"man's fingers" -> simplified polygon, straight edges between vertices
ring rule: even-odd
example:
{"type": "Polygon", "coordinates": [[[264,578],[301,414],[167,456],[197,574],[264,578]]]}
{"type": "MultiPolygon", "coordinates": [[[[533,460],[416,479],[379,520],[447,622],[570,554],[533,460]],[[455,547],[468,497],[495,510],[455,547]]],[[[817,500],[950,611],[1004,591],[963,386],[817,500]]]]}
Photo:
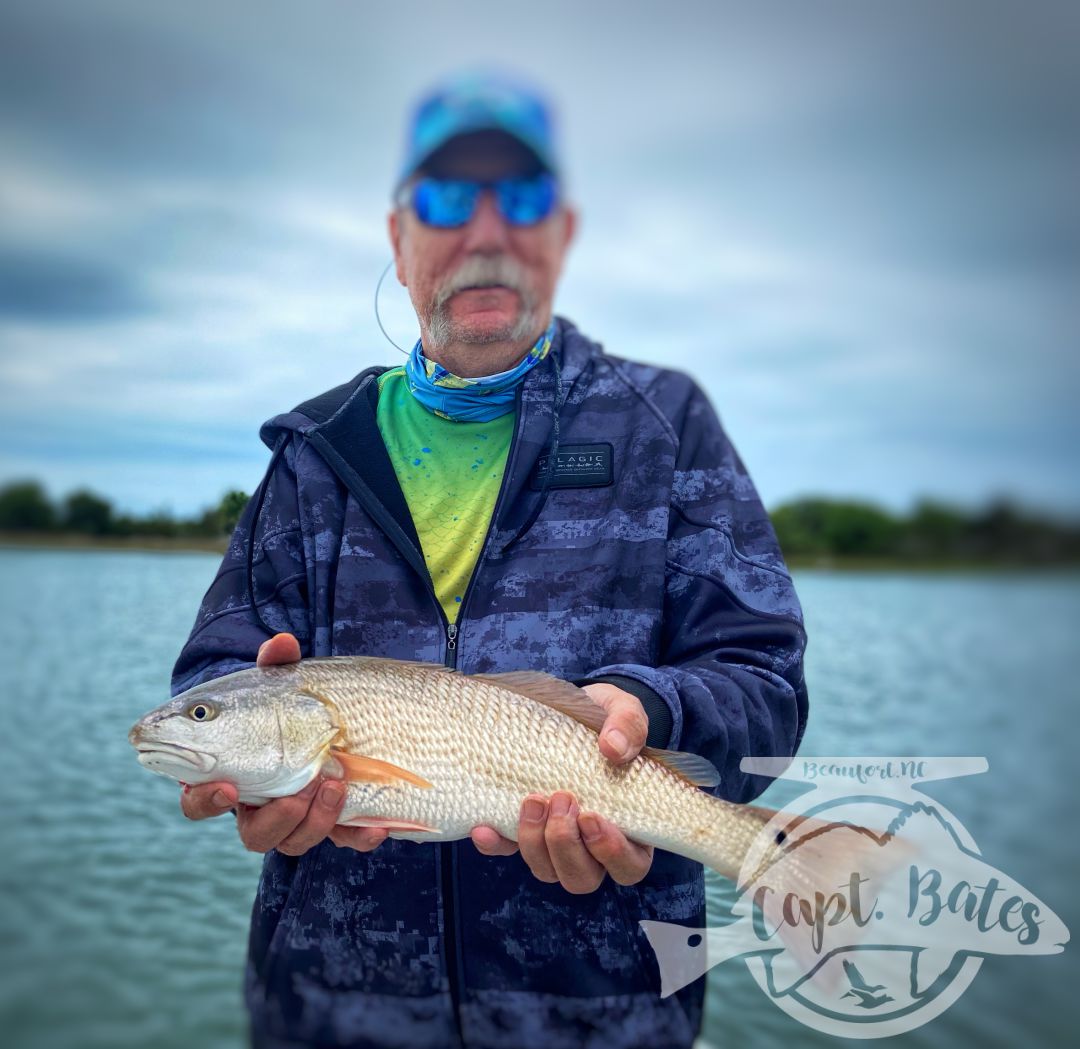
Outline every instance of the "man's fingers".
{"type": "Polygon", "coordinates": [[[607,715],[599,736],[599,744],[601,751],[607,759],[619,765],[633,760],[645,744],[648,731],[648,718],[638,698],[608,682],[601,682],[584,686],[584,690],[599,705],[603,707],[607,715]]]}
{"type": "Polygon", "coordinates": [[[648,730],[648,720],[637,698],[624,693],[612,701],[600,737],[600,747],[606,758],[616,763],[625,763],[636,757],[645,743],[648,730]]]}
{"type": "Polygon", "coordinates": [[[523,859],[535,877],[544,882],[552,884],[560,879],[549,857],[545,836],[548,805],[546,799],[531,794],[523,803],[519,819],[518,844],[523,859]]]}
{"type": "Polygon", "coordinates": [[[285,855],[300,856],[329,836],[336,823],[345,801],[345,786],[341,781],[331,779],[322,782],[318,789],[307,813],[295,830],[276,846],[277,850],[285,855]]]}
{"type": "Polygon", "coordinates": [[[237,806],[237,788],[231,783],[209,783],[183,789],[180,800],[182,812],[188,819],[199,820],[219,816],[237,806]]]}
{"type": "Polygon", "coordinates": [[[618,884],[629,885],[637,883],[649,872],[653,858],[653,848],[641,845],[628,839],[618,828],[598,815],[586,813],[579,816],[578,826],[586,848],[592,857],[601,864],[618,884]]]}
{"type": "Polygon", "coordinates": [[[256,807],[244,805],[238,808],[238,827],[242,843],[251,851],[264,853],[276,847],[293,833],[307,815],[318,785],[317,779],[306,787],[297,795],[273,799],[262,807],[256,807]]]}
{"type": "Polygon", "coordinates": [[[484,825],[476,826],[469,834],[478,851],[486,855],[495,856],[507,856],[515,854],[520,850],[518,844],[512,840],[504,837],[492,827],[484,825]]]}
{"type": "Polygon", "coordinates": [[[336,826],[329,836],[331,841],[338,847],[347,847],[362,852],[371,851],[384,842],[388,836],[389,831],[379,828],[369,828],[336,826]]]}
{"type": "Polygon", "coordinates": [[[259,648],[257,658],[257,666],[270,666],[298,662],[301,658],[300,646],[295,636],[290,633],[280,633],[265,641],[259,648]]]}
{"type": "Polygon", "coordinates": [[[595,891],[603,880],[605,872],[604,868],[587,850],[582,840],[577,821],[579,810],[573,796],[565,792],[556,792],[551,799],[544,835],[550,861],[561,883],[569,892],[577,894],[595,891]]]}

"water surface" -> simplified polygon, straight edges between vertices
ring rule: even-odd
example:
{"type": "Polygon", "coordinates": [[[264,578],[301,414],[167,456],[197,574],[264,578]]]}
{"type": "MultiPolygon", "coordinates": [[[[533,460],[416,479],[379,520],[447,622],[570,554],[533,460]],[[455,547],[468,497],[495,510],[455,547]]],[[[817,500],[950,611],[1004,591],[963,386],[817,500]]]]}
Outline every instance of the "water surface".
{"type": "MultiPolygon", "coordinates": [[[[167,697],[169,670],[218,562],[214,555],[0,550],[0,632],[8,651],[0,691],[7,740],[2,775],[7,852],[0,874],[4,902],[0,1028],[12,1049],[240,1049],[245,1031],[240,988],[248,915],[261,860],[240,848],[231,819],[192,824],[179,817],[176,787],[138,767],[125,736],[134,719],[167,697]]],[[[1075,732],[1079,694],[1075,674],[1080,582],[1075,576],[921,576],[802,573],[796,578],[811,637],[807,666],[812,711],[803,754],[976,754],[989,758],[990,773],[935,786],[934,793],[969,829],[988,859],[1052,906],[1075,931],[1080,925],[1073,884],[1078,870],[1075,732]]],[[[971,989],[941,1018],[895,1041],[912,1046],[1071,1044],[1080,1016],[1075,947],[1055,957],[987,958],[971,989]]],[[[705,1040],[714,1047],[836,1044],[790,1020],[766,998],[738,959],[711,972],[705,1040]]],[[[709,885],[715,919],[733,902],[724,882],[709,885]]],[[[777,783],[761,801],[781,808],[792,788],[777,783]]]]}

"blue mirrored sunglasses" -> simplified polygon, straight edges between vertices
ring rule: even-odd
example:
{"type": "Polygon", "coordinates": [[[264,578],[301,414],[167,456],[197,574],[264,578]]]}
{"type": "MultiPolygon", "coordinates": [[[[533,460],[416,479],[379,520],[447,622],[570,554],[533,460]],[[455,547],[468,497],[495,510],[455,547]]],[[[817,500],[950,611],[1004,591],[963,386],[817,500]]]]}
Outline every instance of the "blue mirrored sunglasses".
{"type": "Polygon", "coordinates": [[[541,222],[551,214],[558,200],[557,182],[551,174],[542,173],[534,176],[509,178],[490,182],[423,178],[405,189],[399,203],[409,203],[420,221],[428,226],[444,229],[462,227],[473,217],[482,191],[488,189],[493,190],[499,214],[512,226],[529,226],[541,222]]]}

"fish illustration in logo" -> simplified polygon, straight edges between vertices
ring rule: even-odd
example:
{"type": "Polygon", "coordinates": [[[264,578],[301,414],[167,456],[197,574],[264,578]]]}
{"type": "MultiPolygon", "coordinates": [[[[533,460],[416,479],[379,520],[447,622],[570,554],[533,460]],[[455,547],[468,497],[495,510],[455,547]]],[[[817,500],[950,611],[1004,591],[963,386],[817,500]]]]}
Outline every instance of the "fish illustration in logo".
{"type": "MultiPolygon", "coordinates": [[[[661,965],[662,996],[670,995],[725,960],[737,957],[756,958],[765,966],[769,994],[775,999],[800,994],[844,1002],[850,1009],[873,1010],[890,1003],[901,1009],[937,994],[966,956],[1061,953],[1069,939],[1068,928],[1046,904],[964,844],[936,804],[877,799],[896,813],[869,864],[852,870],[845,884],[807,896],[779,893],[775,887],[790,884],[783,871],[784,858],[742,886],[734,909],[735,921],[720,927],[694,929],[662,922],[640,922],[661,965]]],[[[831,821],[800,836],[798,826],[790,833],[789,856],[811,841],[823,852],[837,849],[853,855],[844,838],[866,833],[861,827],[831,821]]],[[[865,801],[858,808],[859,822],[868,822],[865,801]]]]}

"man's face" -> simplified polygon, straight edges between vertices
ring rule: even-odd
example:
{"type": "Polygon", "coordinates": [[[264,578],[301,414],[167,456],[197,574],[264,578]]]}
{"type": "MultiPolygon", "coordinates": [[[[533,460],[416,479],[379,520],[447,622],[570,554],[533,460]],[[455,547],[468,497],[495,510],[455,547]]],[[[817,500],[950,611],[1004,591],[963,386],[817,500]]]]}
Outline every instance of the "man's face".
{"type": "MultiPolygon", "coordinates": [[[[488,346],[491,351],[468,354],[472,367],[457,374],[487,374],[511,365],[506,363],[507,348],[536,340],[550,317],[556,285],[574,229],[575,217],[570,209],[562,205],[540,224],[522,227],[510,225],[499,212],[491,190],[483,191],[472,218],[462,227],[444,230],[423,225],[408,205],[390,214],[389,225],[398,279],[407,288],[420,322],[426,352],[449,349],[458,369],[464,366],[454,348],[488,346]]],[[[486,133],[457,138],[443,148],[422,174],[443,178],[491,180],[533,173],[535,162],[524,148],[502,135],[486,133]]]]}

